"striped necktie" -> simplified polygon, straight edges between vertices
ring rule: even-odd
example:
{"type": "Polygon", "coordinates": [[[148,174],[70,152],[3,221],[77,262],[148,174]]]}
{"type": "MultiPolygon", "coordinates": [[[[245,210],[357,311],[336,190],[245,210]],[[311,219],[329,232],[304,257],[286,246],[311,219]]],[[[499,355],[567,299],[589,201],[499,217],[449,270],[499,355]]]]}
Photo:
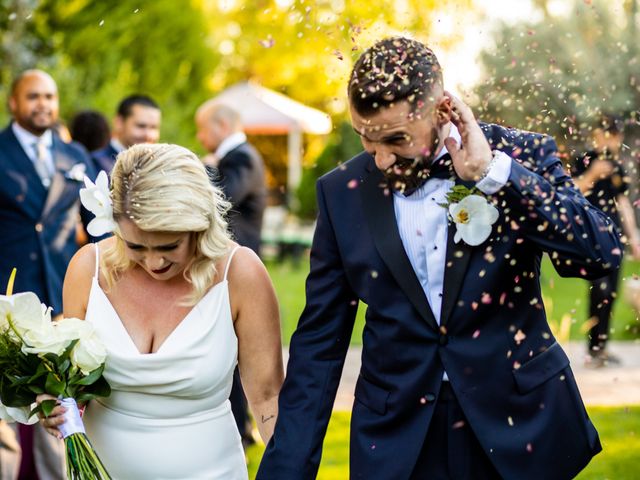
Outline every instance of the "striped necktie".
{"type": "Polygon", "coordinates": [[[40,177],[43,185],[46,189],[50,186],[51,182],[51,174],[46,160],[47,158],[47,147],[41,139],[40,141],[33,143],[35,154],[35,160],[34,164],[36,171],[40,177]]]}

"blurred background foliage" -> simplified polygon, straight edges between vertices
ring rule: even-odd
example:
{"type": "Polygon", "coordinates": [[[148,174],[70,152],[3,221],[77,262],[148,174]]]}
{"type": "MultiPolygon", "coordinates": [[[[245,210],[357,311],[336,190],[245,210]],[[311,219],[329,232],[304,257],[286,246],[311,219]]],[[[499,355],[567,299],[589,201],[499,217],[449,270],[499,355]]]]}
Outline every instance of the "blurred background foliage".
{"type": "MultiPolygon", "coordinates": [[[[68,120],[79,110],[93,108],[113,117],[119,100],[130,93],[139,92],[151,95],[162,106],[163,116],[161,140],[185,145],[199,153],[203,153],[195,138],[193,115],[198,105],[236,82],[249,79],[330,114],[336,126],[335,133],[324,138],[305,136],[305,163],[310,168],[304,177],[329,169],[358,151],[357,143],[351,141],[348,148],[336,147],[345,134],[341,124],[347,119],[346,82],[353,58],[376,39],[389,34],[414,32],[426,42],[436,5],[435,0],[382,0],[373,9],[368,2],[351,2],[344,0],[259,0],[255,1],[211,0],[144,0],[133,2],[96,2],[89,0],[0,0],[0,59],[3,67],[0,73],[0,95],[6,99],[12,78],[26,68],[42,68],[51,73],[59,84],[62,120],[68,120]]],[[[285,198],[286,172],[286,138],[274,136],[250,138],[263,154],[268,165],[270,185],[285,198]]],[[[311,198],[300,210],[308,216],[314,216],[315,197],[311,198]]],[[[469,7],[471,0],[451,2],[456,7],[469,7]]],[[[5,109],[0,114],[0,121],[5,124],[10,117],[5,109]]],[[[441,45],[456,42],[455,34],[441,45]]]]}
{"type": "MultiPolygon", "coordinates": [[[[11,79],[23,69],[36,67],[48,70],[59,83],[62,119],[69,120],[79,109],[94,108],[112,118],[119,100],[134,91],[149,94],[159,102],[163,110],[162,141],[178,143],[204,154],[195,138],[193,114],[200,103],[237,82],[249,79],[330,114],[334,122],[333,133],[325,137],[305,136],[305,172],[298,191],[300,215],[311,219],[315,213],[314,180],[361,149],[347,122],[346,82],[353,60],[376,39],[393,34],[407,34],[433,45],[442,61],[456,45],[479,53],[467,68],[478,67],[481,73],[463,96],[481,119],[554,134],[568,158],[585,145],[591,125],[602,110],[623,113],[628,121],[627,157],[637,162],[640,85],[638,58],[638,0],[520,0],[532,13],[526,20],[496,22],[504,1],[472,0],[383,0],[375,2],[339,0],[191,0],[187,1],[157,0],[98,2],[87,0],[0,0],[0,96],[6,99],[11,79]],[[448,18],[450,29],[442,29],[448,18]]],[[[276,201],[286,198],[286,137],[265,136],[250,138],[264,154],[276,201]]],[[[456,91],[450,80],[464,78],[467,65],[457,65],[457,76],[445,67],[445,84],[456,91]]],[[[0,113],[3,125],[10,118],[5,108],[0,113]]]]}
{"type": "Polygon", "coordinates": [[[535,0],[541,15],[539,20],[512,25],[503,22],[495,31],[495,46],[482,52],[480,58],[483,68],[483,75],[476,90],[480,99],[475,113],[487,120],[551,134],[567,149],[582,149],[593,124],[603,112],[616,113],[624,116],[632,129],[637,124],[640,105],[640,65],[638,61],[638,4],[637,0],[611,1],[567,1],[565,12],[554,15],[549,11],[550,0],[535,0]],[[620,9],[611,8],[616,3],[622,4],[620,9]]]}

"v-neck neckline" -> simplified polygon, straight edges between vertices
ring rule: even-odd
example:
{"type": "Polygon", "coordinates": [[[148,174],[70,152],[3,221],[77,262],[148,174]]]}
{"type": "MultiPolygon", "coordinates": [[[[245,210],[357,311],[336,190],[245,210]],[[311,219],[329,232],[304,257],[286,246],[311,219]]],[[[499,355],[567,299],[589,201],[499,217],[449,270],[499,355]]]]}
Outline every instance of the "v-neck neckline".
{"type": "Polygon", "coordinates": [[[187,322],[192,315],[198,308],[203,301],[210,296],[210,294],[223,284],[227,284],[228,280],[224,279],[219,282],[210,288],[205,294],[186,314],[176,325],[159,346],[155,352],[144,353],[140,351],[134,341],[117,311],[112,303],[100,285],[97,278],[93,277],[92,282],[106,301],[117,320],[120,327],[130,343],[133,349],[138,355],[143,356],[158,355],[166,344],[167,344],[181,326],[187,322]]]}

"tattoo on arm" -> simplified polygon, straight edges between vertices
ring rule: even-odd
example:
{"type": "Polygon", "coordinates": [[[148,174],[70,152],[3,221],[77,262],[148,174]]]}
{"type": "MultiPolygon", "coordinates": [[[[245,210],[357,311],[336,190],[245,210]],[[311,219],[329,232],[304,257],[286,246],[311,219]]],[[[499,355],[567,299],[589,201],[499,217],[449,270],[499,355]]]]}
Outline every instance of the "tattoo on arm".
{"type": "Polygon", "coordinates": [[[271,415],[267,417],[266,417],[263,415],[261,415],[261,420],[263,424],[272,419],[275,418],[275,415],[271,415]]]}

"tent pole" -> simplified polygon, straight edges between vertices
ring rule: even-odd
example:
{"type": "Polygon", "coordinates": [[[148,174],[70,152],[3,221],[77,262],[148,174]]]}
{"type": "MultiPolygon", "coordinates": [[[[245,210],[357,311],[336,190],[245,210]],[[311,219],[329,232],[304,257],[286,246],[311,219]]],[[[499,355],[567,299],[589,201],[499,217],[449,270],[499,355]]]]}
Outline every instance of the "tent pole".
{"type": "Polygon", "coordinates": [[[297,188],[300,183],[302,174],[302,132],[298,126],[294,126],[289,132],[288,137],[288,164],[287,187],[287,198],[289,210],[297,208],[297,199],[296,192],[297,188]]]}

